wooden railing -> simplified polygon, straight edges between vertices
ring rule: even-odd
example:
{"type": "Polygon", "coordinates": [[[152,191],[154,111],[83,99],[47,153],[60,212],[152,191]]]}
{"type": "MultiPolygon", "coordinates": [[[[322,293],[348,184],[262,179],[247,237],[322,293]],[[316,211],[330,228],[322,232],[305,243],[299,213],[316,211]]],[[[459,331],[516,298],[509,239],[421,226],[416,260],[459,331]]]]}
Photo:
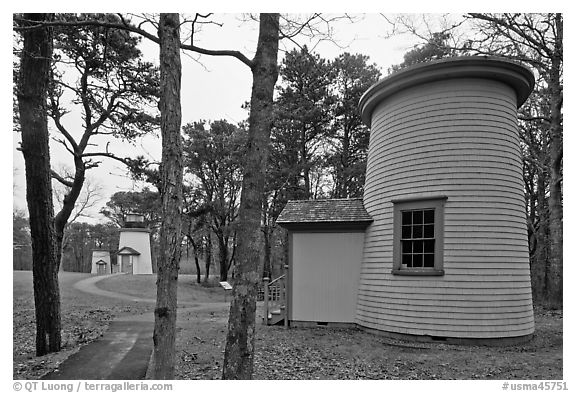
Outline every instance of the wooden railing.
{"type": "Polygon", "coordinates": [[[268,277],[263,278],[264,290],[264,307],[266,324],[272,317],[272,312],[281,312],[284,316],[284,323],[287,324],[286,311],[286,275],[284,274],[271,281],[268,277]]]}

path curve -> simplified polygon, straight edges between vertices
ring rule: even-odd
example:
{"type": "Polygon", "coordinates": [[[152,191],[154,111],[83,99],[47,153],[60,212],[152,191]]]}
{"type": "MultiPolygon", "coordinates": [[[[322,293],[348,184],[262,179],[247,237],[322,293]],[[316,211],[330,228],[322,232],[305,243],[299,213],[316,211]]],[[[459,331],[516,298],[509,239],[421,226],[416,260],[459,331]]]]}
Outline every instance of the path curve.
{"type": "MultiPolygon", "coordinates": [[[[149,362],[152,352],[152,335],[154,327],[154,315],[151,311],[143,314],[118,317],[111,321],[109,327],[102,337],[83,347],[60,364],[59,368],[45,375],[42,379],[55,380],[138,380],[145,379],[148,370],[149,362]]],[[[90,277],[72,284],[74,288],[83,292],[95,295],[143,303],[155,303],[157,299],[142,298],[98,288],[96,283],[112,276],[110,275],[103,275],[90,277]]],[[[178,302],[178,307],[183,311],[188,309],[198,311],[217,311],[229,307],[229,302],[208,303],[178,302]]]]}
{"type": "Polygon", "coordinates": [[[73,284],[73,287],[83,292],[95,295],[131,301],[135,302],[154,303],[157,301],[155,299],[143,298],[138,298],[131,295],[101,289],[96,286],[96,283],[105,279],[114,276],[112,275],[98,275],[96,276],[90,277],[79,281],[73,284]]]}
{"type": "MultiPolygon", "coordinates": [[[[148,298],[139,298],[132,295],[102,289],[97,287],[96,283],[114,275],[97,275],[99,276],[90,277],[79,281],[73,284],[74,288],[86,293],[90,294],[135,302],[156,304],[156,299],[148,298]]],[[[216,309],[229,306],[230,302],[207,302],[207,303],[183,301],[178,301],[178,308],[189,308],[197,310],[208,310],[214,308],[216,309]]]]}

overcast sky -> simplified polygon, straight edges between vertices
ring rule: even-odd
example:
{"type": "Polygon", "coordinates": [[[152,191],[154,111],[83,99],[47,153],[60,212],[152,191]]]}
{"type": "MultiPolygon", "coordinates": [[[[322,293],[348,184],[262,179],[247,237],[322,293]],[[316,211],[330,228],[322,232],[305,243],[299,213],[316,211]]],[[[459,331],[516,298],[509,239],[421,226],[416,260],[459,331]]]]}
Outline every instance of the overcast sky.
{"type": "MultiPolygon", "coordinates": [[[[202,119],[209,120],[225,119],[230,122],[237,123],[247,118],[247,112],[240,106],[249,100],[252,80],[249,68],[235,58],[191,55],[182,54],[182,61],[182,125],[202,119]]],[[[401,62],[404,54],[417,41],[411,36],[387,37],[389,26],[380,14],[352,14],[357,19],[354,23],[340,22],[333,25],[336,43],[324,42],[316,47],[316,52],[322,57],[332,60],[343,52],[358,53],[369,56],[371,62],[379,66],[384,76],[391,65],[401,62]]],[[[251,58],[255,50],[257,38],[257,23],[244,21],[241,14],[219,14],[212,19],[223,23],[222,27],[208,26],[195,39],[196,45],[212,49],[238,49],[251,58]]],[[[105,220],[98,211],[114,192],[120,191],[139,190],[143,186],[130,180],[123,165],[112,160],[104,160],[100,167],[87,171],[90,181],[101,186],[101,202],[91,211],[92,221],[105,220]]],[[[117,154],[134,156],[143,154],[159,161],[161,150],[161,142],[158,136],[148,136],[132,145],[113,141],[109,148],[117,154]]],[[[22,155],[16,149],[20,140],[19,134],[13,132],[13,207],[26,209],[25,197],[24,165],[22,155]]],[[[58,168],[64,165],[72,169],[71,157],[59,144],[51,143],[51,159],[53,167],[58,168]]],[[[158,64],[158,46],[143,39],[142,49],[148,59],[158,64]]],[[[68,114],[68,125],[81,131],[80,113],[68,114]]],[[[111,138],[101,137],[94,141],[103,147],[111,138]]],[[[290,50],[294,46],[283,41],[280,50],[290,50]]],[[[299,44],[313,44],[300,38],[299,44]]]]}

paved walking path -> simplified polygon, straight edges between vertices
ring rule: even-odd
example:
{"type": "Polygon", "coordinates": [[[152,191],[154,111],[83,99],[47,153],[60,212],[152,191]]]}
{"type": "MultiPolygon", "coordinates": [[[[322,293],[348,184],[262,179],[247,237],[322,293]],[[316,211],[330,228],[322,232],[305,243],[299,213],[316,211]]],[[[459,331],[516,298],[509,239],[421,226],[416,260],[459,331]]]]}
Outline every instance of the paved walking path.
{"type": "Polygon", "coordinates": [[[58,380],[133,380],[144,379],[152,351],[152,344],[153,322],[113,321],[103,337],[85,346],[62,363],[58,369],[46,375],[41,379],[58,380]]]}
{"type": "MultiPolygon", "coordinates": [[[[112,321],[108,329],[102,337],[91,343],[84,346],[77,352],[64,361],[57,369],[45,375],[42,379],[51,380],[140,380],[145,378],[153,347],[152,337],[154,326],[154,316],[152,312],[143,314],[120,317],[112,321]]],[[[137,298],[133,296],[100,289],[95,286],[95,283],[111,276],[94,276],[73,284],[76,289],[92,294],[137,302],[155,303],[155,299],[137,298]]],[[[218,310],[228,307],[228,303],[204,303],[178,302],[179,307],[183,306],[187,309],[202,310],[218,310]]]]}

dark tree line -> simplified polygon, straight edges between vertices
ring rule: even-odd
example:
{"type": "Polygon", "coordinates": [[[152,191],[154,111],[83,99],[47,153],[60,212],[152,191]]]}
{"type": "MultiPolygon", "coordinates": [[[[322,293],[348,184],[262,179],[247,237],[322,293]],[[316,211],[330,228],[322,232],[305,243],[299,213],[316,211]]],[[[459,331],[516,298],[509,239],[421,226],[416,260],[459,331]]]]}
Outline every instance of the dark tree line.
{"type": "Polygon", "coordinates": [[[288,52],[280,66],[280,79],[275,107],[274,126],[272,130],[272,152],[274,160],[270,162],[271,188],[280,192],[283,199],[336,198],[362,197],[364,176],[369,137],[368,128],[362,123],[356,106],[361,96],[381,75],[376,65],[370,64],[367,55],[344,53],[331,61],[311,53],[305,45],[302,49],[288,52]]]}
{"type": "Polygon", "coordinates": [[[200,122],[183,126],[184,140],[184,160],[185,172],[191,178],[184,194],[193,193],[185,199],[191,204],[187,207],[188,227],[186,233],[187,237],[193,242],[196,254],[203,248],[212,247],[212,238],[217,245],[220,277],[220,281],[228,281],[228,272],[233,264],[235,255],[237,231],[235,226],[237,222],[242,174],[242,163],[245,140],[245,131],[223,119],[212,123],[200,122]],[[194,232],[202,230],[202,238],[194,237],[194,232]]]}

